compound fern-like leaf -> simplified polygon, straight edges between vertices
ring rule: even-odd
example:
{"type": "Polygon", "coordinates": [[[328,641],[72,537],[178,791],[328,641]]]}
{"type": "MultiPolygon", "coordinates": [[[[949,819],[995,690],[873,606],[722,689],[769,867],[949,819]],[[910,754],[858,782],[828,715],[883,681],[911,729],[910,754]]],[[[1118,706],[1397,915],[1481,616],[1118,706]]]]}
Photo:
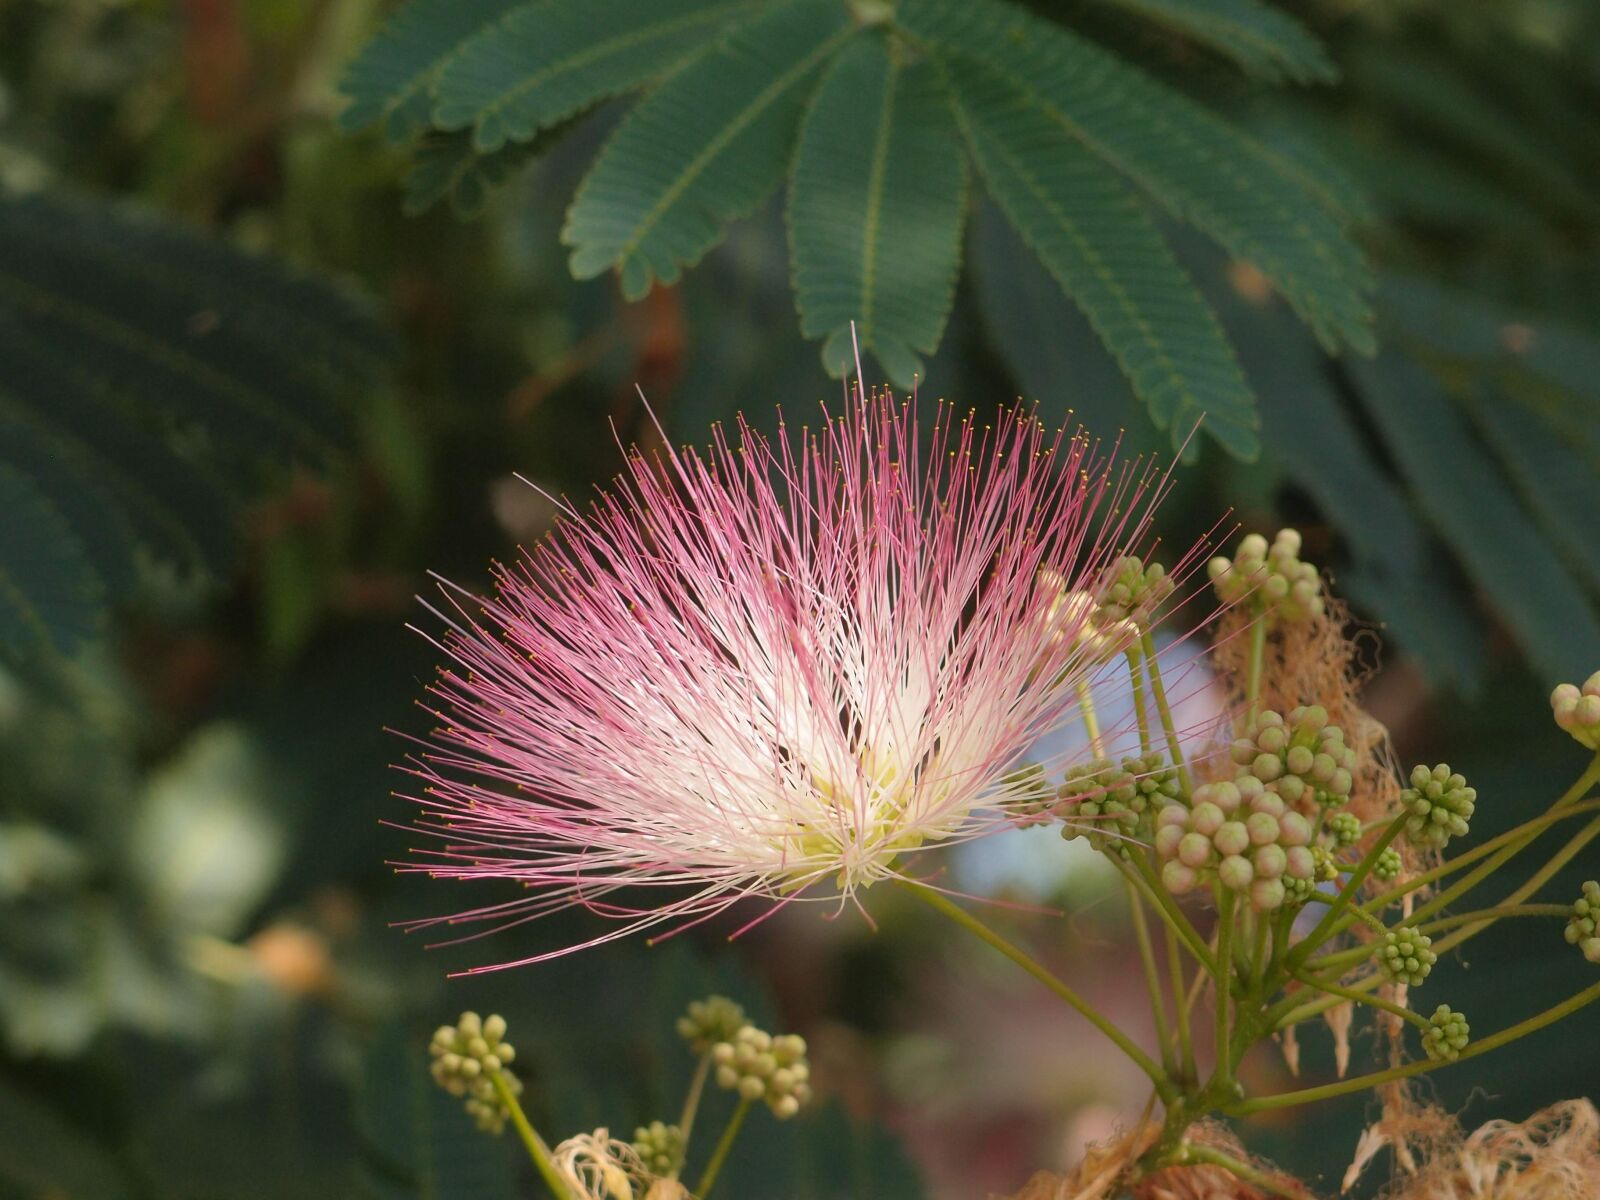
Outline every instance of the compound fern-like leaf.
{"type": "Polygon", "coordinates": [[[1100,0],[1207,47],[1231,60],[1250,75],[1270,82],[1327,83],[1338,79],[1338,72],[1322,43],[1298,20],[1260,0],[1100,0]]]}
{"type": "Polygon", "coordinates": [[[977,59],[1032,99],[1058,128],[1139,184],[1156,201],[1265,274],[1331,351],[1344,344],[1371,351],[1370,270],[1338,218],[1338,200],[1317,190],[1305,174],[1223,120],[1084,39],[1005,0],[901,0],[894,20],[908,35],[939,53],[977,59]]]}
{"type": "Polygon", "coordinates": [[[822,357],[833,374],[846,374],[852,363],[851,322],[862,349],[872,351],[897,386],[910,387],[922,368],[919,356],[936,350],[954,298],[965,204],[966,158],[953,150],[959,137],[946,87],[936,64],[926,60],[910,64],[883,32],[863,37],[841,52],[823,80],[802,125],[788,203],[792,269],[803,335],[826,338],[822,357]]]}
{"type": "Polygon", "coordinates": [[[473,145],[481,152],[491,152],[511,141],[527,141],[538,131],[598,101],[667,74],[684,55],[709,43],[729,21],[758,7],[752,0],[546,0],[520,7],[470,40],[439,73],[434,119],[444,129],[473,128],[473,145]]]}
{"type": "Polygon", "coordinates": [[[400,144],[420,134],[431,125],[436,83],[445,68],[475,36],[513,8],[538,8],[537,0],[410,0],[381,28],[347,70],[340,87],[352,101],[339,120],[348,131],[379,123],[392,143],[400,144]]]}
{"type": "Polygon", "coordinates": [[[1086,316],[1121,365],[1158,427],[1169,430],[1179,446],[1205,416],[1204,430],[1239,457],[1253,457],[1259,450],[1253,397],[1219,324],[1141,205],[1103,162],[1060,128],[1026,91],[977,60],[951,54],[949,63],[961,125],[991,196],[1086,316]]]}
{"type": "Polygon", "coordinates": [[[689,61],[648,96],[624,120],[580,186],[563,230],[563,242],[573,247],[570,270],[581,280],[616,267],[625,297],[642,298],[654,280],[669,284],[720,240],[725,222],[750,212],[778,186],[788,165],[800,116],[820,70],[858,30],[844,5],[822,0],[790,0],[764,16],[731,29],[714,49],[689,61]]]}

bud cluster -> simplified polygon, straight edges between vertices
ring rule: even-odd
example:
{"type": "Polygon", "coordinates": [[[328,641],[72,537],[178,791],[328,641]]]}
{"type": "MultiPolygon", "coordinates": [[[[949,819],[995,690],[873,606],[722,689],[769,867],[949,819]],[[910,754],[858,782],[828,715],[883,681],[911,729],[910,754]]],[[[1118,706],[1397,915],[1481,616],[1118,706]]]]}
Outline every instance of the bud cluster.
{"type": "Polygon", "coordinates": [[[1248,600],[1260,612],[1269,613],[1286,622],[1300,621],[1323,613],[1325,607],[1320,576],[1315,566],[1300,559],[1301,535],[1292,528],[1279,531],[1270,546],[1261,534],[1250,534],[1243,539],[1234,558],[1216,557],[1208,563],[1208,574],[1220,598],[1228,604],[1248,600]]]}
{"type": "Polygon", "coordinates": [[[685,1149],[685,1140],[680,1126],[656,1120],[645,1126],[638,1126],[635,1131],[632,1147],[649,1176],[669,1177],[681,1166],[685,1149]]]}
{"type": "Polygon", "coordinates": [[[1385,975],[1395,982],[1418,986],[1427,978],[1438,958],[1431,948],[1431,939],[1413,927],[1403,926],[1385,932],[1378,946],[1378,962],[1385,975]]]}
{"type": "Polygon", "coordinates": [[[1174,584],[1162,565],[1154,562],[1147,564],[1137,556],[1121,557],[1108,571],[1108,581],[1100,600],[1101,612],[1111,621],[1130,622],[1142,630],[1148,628],[1152,614],[1173,592],[1174,584]]]}
{"type": "Polygon", "coordinates": [[[1127,840],[1149,836],[1152,812],[1181,795],[1178,773],[1158,751],[1147,755],[1123,757],[1119,766],[1108,759],[1099,759],[1069,769],[1058,792],[1057,814],[1069,819],[1061,834],[1069,841],[1084,835],[1096,849],[1127,855],[1127,840]]]}
{"type": "Polygon", "coordinates": [[[1373,878],[1382,883],[1391,883],[1397,879],[1403,870],[1403,858],[1398,849],[1392,846],[1384,848],[1376,860],[1371,873],[1373,878]]]}
{"type": "Polygon", "coordinates": [[[723,996],[713,995],[704,1000],[695,1000],[688,1005],[686,1013],[676,1021],[676,1031],[697,1055],[707,1053],[718,1043],[731,1041],[746,1023],[745,1012],[739,1004],[723,996]]]}
{"type": "Polygon", "coordinates": [[[497,1014],[481,1019],[476,1012],[463,1012],[456,1025],[442,1025],[435,1031],[430,1046],[432,1077],[451,1095],[466,1098],[465,1108],[481,1129],[496,1134],[502,1130],[508,1114],[493,1081],[498,1074],[513,1097],[522,1094],[522,1083],[505,1067],[516,1058],[514,1047],[504,1040],[507,1022],[497,1014]]]}
{"type": "Polygon", "coordinates": [[[1329,723],[1326,709],[1313,705],[1292,709],[1287,718],[1269,709],[1258,714],[1230,746],[1230,756],[1243,775],[1252,776],[1291,805],[1305,811],[1342,805],[1349,800],[1356,760],[1354,752],[1345,744],[1343,730],[1329,723]]]}
{"type": "Polygon", "coordinates": [[[1210,783],[1196,790],[1192,809],[1177,804],[1165,807],[1156,815],[1155,850],[1164,861],[1161,880],[1173,894],[1186,894],[1204,879],[1213,877],[1225,888],[1248,895],[1249,902],[1256,911],[1271,911],[1284,905],[1292,882],[1312,879],[1316,863],[1310,847],[1312,824],[1304,815],[1289,808],[1282,797],[1266,789],[1257,778],[1245,775],[1235,782],[1210,783]]]}
{"type": "Polygon", "coordinates": [[[1404,833],[1413,845],[1423,850],[1440,850],[1455,836],[1465,836],[1475,809],[1476,793],[1459,773],[1452,773],[1447,764],[1440,764],[1430,769],[1421,764],[1414,768],[1410,777],[1411,786],[1401,791],[1401,804],[1409,812],[1404,833]]]}
{"type": "Polygon", "coordinates": [[[1057,640],[1067,639],[1080,658],[1092,663],[1108,662],[1124,652],[1140,637],[1140,628],[1132,621],[1113,617],[1090,592],[1079,589],[1065,590],[1063,577],[1047,570],[1041,576],[1044,587],[1059,589],[1046,614],[1045,620],[1057,640]]]}
{"type": "Polygon", "coordinates": [[[1580,686],[1564,683],[1555,688],[1550,698],[1556,724],[1580,743],[1592,750],[1600,751],[1600,671],[1596,671],[1580,686]]]}
{"type": "Polygon", "coordinates": [[[1600,965],[1600,882],[1590,880],[1584,883],[1581,896],[1572,906],[1573,913],[1564,930],[1564,935],[1568,943],[1578,947],[1589,962],[1600,965]]]}
{"type": "Polygon", "coordinates": [[[1440,1004],[1429,1018],[1429,1029],[1423,1034],[1423,1047],[1429,1059],[1436,1061],[1455,1061],[1469,1043],[1470,1028],[1464,1016],[1454,1011],[1447,1004],[1440,1004]]]}
{"type": "Polygon", "coordinates": [[[812,1097],[805,1040],[797,1035],[774,1036],[745,1023],[731,1039],[717,1043],[711,1051],[718,1085],[726,1090],[735,1091],[746,1101],[764,1100],[775,1116],[781,1119],[792,1117],[812,1097]]]}

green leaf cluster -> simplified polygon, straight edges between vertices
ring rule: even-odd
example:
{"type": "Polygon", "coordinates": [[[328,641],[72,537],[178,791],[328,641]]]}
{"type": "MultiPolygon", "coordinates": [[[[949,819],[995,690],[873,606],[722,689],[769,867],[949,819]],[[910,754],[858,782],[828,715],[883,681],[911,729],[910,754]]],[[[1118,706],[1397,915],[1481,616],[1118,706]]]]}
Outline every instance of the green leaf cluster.
{"type": "Polygon", "coordinates": [[[0,201],[0,502],[6,514],[6,536],[0,540],[0,652],[13,656],[72,651],[97,634],[112,603],[134,595],[154,565],[194,580],[228,571],[239,549],[239,508],[260,480],[263,462],[322,466],[338,458],[351,444],[353,400],[379,385],[395,353],[390,336],[360,301],[336,288],[140,214],[79,198],[39,193],[0,201]]]}
{"type": "MultiPolygon", "coordinates": [[[[911,386],[942,339],[955,297],[974,177],[1088,321],[1160,428],[1181,445],[1198,423],[1237,457],[1259,451],[1257,404],[1226,334],[1154,219],[1163,212],[1261,271],[1328,350],[1372,351],[1369,269],[1349,233],[1355,210],[1343,181],[1312,158],[1281,153],[1085,35],[1006,0],[411,0],[368,44],[346,74],[347,128],[381,124],[390,140],[418,148],[407,200],[415,208],[446,196],[466,212],[567,123],[625,91],[646,91],[620,118],[578,187],[561,235],[578,279],[615,271],[627,299],[676,281],[724,238],[728,226],[786,188],[791,277],[803,334],[821,341],[826,368],[841,375],[866,351],[897,386],[911,386]]],[[[1321,43],[1295,19],[1256,0],[1104,0],[1144,24],[1219,53],[1261,80],[1329,81],[1335,74],[1321,43]]]]}

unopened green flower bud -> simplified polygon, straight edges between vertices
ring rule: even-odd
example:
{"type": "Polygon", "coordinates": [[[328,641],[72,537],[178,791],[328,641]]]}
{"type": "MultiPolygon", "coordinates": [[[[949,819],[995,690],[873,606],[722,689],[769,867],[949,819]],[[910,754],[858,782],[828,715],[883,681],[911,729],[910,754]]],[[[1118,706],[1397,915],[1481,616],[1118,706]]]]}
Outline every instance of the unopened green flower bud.
{"type": "Polygon", "coordinates": [[[1455,1061],[1469,1043],[1470,1027],[1462,1014],[1455,1012],[1446,1004],[1440,1004],[1429,1019],[1430,1027],[1423,1036],[1423,1047],[1428,1057],[1435,1061],[1455,1061]]]}
{"type": "Polygon", "coordinates": [[[1554,718],[1558,726],[1567,732],[1581,744],[1592,750],[1600,751],[1600,671],[1596,671],[1580,686],[1565,683],[1556,687],[1550,696],[1554,718]]]}
{"type": "Polygon", "coordinates": [[[1403,859],[1398,849],[1391,846],[1384,848],[1374,863],[1371,875],[1380,882],[1389,883],[1398,878],[1403,868],[1403,859]]]}
{"type": "Polygon", "coordinates": [[[502,1017],[493,1014],[486,1019],[471,1011],[462,1014],[456,1025],[444,1025],[435,1030],[430,1042],[431,1074],[442,1089],[465,1101],[465,1107],[480,1129],[497,1134],[503,1130],[508,1113],[495,1081],[501,1081],[514,1098],[522,1093],[522,1083],[505,1067],[515,1056],[515,1048],[505,1040],[506,1023],[502,1017]]]}
{"type": "Polygon", "coordinates": [[[1325,609],[1320,577],[1315,567],[1299,558],[1302,542],[1300,534],[1291,528],[1279,531],[1270,547],[1260,534],[1252,534],[1243,539],[1233,559],[1218,556],[1208,563],[1208,574],[1219,597],[1227,604],[1248,602],[1255,611],[1288,622],[1304,620],[1321,614],[1325,609]]]}
{"type": "Polygon", "coordinates": [[[1174,585],[1159,562],[1147,564],[1136,556],[1124,556],[1115,563],[1108,574],[1108,580],[1100,599],[1101,610],[1113,621],[1129,621],[1141,629],[1148,628],[1152,614],[1172,593],[1174,585]]]}
{"type": "Polygon", "coordinates": [[[1438,957],[1431,949],[1431,939],[1411,926],[1386,931],[1378,946],[1378,961],[1385,974],[1392,980],[1415,986],[1420,985],[1430,973],[1438,957]]]}
{"type": "Polygon", "coordinates": [[[730,1042],[745,1023],[744,1009],[735,1002],[719,995],[714,995],[702,1000],[697,1000],[690,1003],[685,1014],[677,1019],[676,1031],[696,1054],[703,1054],[718,1044],[730,1042]]]}
{"type": "Polygon", "coordinates": [[[1353,813],[1341,811],[1330,815],[1326,823],[1326,828],[1338,846],[1345,847],[1353,845],[1360,839],[1363,827],[1360,818],[1353,813]]]}
{"type": "Polygon", "coordinates": [[[647,1171],[653,1176],[669,1176],[681,1166],[684,1150],[684,1139],[680,1127],[656,1120],[647,1125],[636,1128],[632,1147],[647,1171]]]}
{"type": "Polygon", "coordinates": [[[1475,810],[1476,790],[1467,786],[1464,777],[1451,771],[1447,764],[1440,764],[1430,769],[1421,765],[1414,768],[1410,778],[1411,786],[1401,791],[1400,801],[1408,812],[1404,833],[1409,841],[1420,849],[1442,850],[1451,838],[1466,835],[1475,810]]]}
{"type": "Polygon", "coordinates": [[[1565,940],[1579,948],[1589,962],[1600,965],[1600,882],[1590,880],[1584,883],[1580,897],[1572,906],[1573,915],[1568,921],[1564,931],[1565,940]]]}

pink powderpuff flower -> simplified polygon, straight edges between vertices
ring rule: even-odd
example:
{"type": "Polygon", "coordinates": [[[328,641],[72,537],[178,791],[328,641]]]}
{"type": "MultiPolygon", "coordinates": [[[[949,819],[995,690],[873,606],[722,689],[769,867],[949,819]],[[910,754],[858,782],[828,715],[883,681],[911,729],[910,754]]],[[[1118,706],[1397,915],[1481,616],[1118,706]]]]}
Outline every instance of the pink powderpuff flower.
{"type": "MultiPolygon", "coordinates": [[[[441,921],[485,920],[499,928],[578,905],[623,923],[585,946],[665,923],[694,924],[746,898],[851,900],[872,882],[908,877],[921,851],[1018,824],[1040,800],[1040,775],[1018,770],[1030,745],[1075,716],[1084,685],[1137,635],[1130,625],[1097,622],[1093,596],[1114,563],[1143,542],[1166,476],[1139,462],[1120,467],[1082,432],[1052,431],[1023,408],[962,416],[942,402],[925,432],[911,402],[857,392],[798,434],[781,420],[774,440],[738,420],[736,441],[718,427],[708,451],[628,452],[626,470],[581,514],[567,507],[552,533],[512,565],[497,565],[495,596],[479,600],[452,586],[441,649],[453,660],[429,689],[439,726],[404,767],[421,782],[418,826],[443,843],[407,868],[459,879],[506,879],[527,885],[521,897],[441,921]]],[[[565,953],[567,947],[537,953],[508,967],[565,953]]]]}

